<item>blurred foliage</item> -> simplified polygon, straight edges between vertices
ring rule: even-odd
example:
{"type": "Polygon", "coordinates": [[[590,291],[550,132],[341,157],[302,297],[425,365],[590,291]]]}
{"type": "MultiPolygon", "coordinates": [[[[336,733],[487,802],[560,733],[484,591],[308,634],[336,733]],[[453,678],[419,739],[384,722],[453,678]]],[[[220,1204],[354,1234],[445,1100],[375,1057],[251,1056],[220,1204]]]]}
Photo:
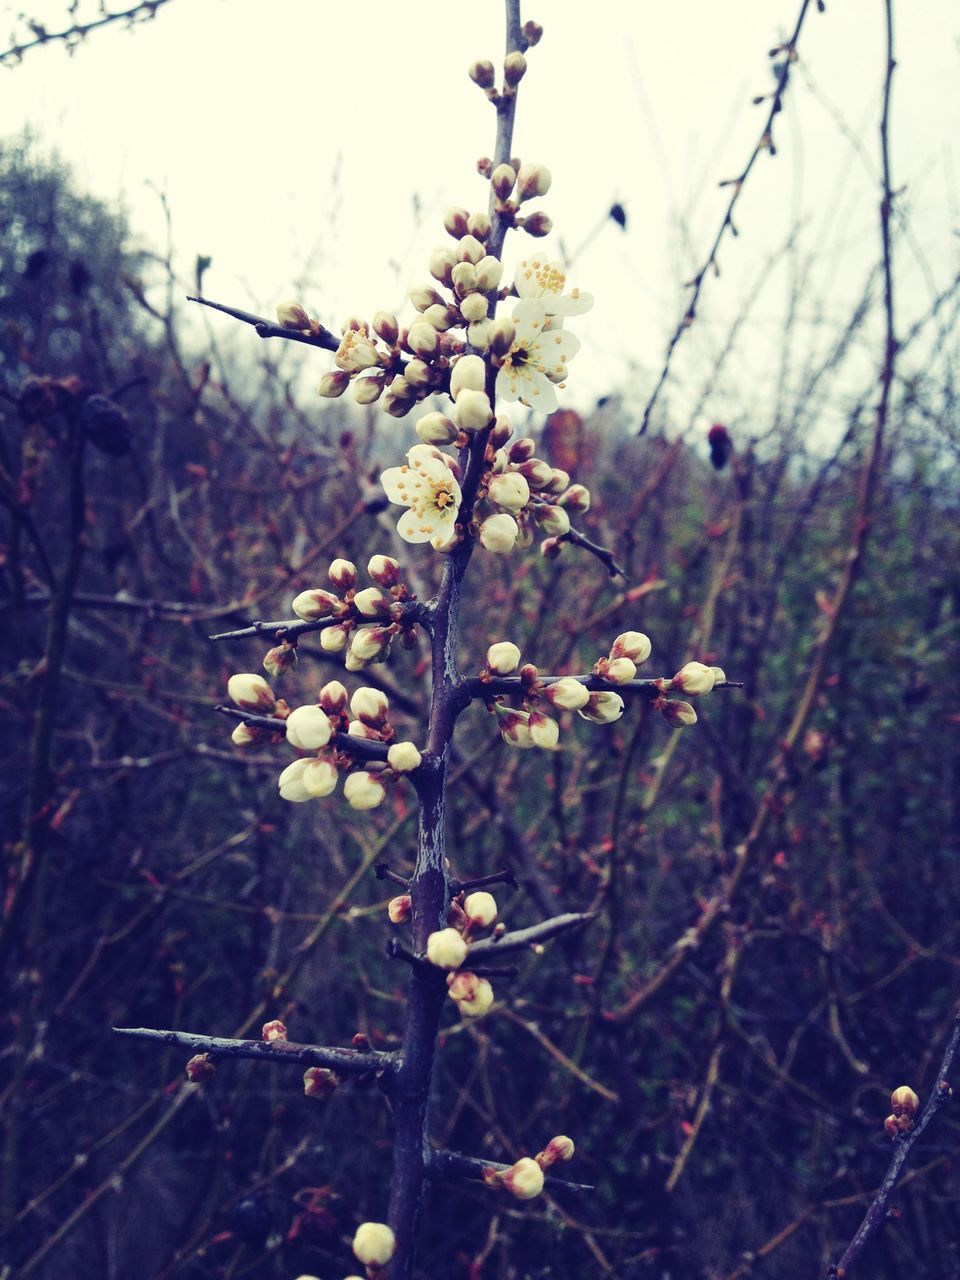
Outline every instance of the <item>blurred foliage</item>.
{"type": "MultiPolygon", "coordinates": [[[[446,1023],[435,1084],[436,1143],[495,1160],[535,1152],[561,1131],[578,1142],[569,1176],[597,1190],[509,1204],[474,1183],[436,1188],[424,1221],[421,1275],[480,1280],[738,1276],[773,1237],[764,1276],[820,1273],[854,1230],[890,1156],[882,1124],[891,1087],[930,1085],[960,991],[959,525],[957,519],[956,298],[950,295],[907,341],[869,552],[781,799],[722,924],[651,998],[616,1016],[698,917],[753,823],[847,548],[875,387],[850,405],[842,334],[827,366],[783,386],[778,422],[730,421],[733,456],[720,472],[709,466],[707,439],[668,431],[638,439],[630,408],[611,398],[587,418],[551,422],[540,452],[574,471],[595,496],[584,530],[626,562],[627,587],[570,545],[559,558],[475,556],[464,626],[463,669],[476,669],[488,642],[508,637],[545,671],[587,671],[620,630],[642,628],[655,642],[647,673],[669,675],[690,656],[717,662],[745,686],[700,700],[701,724],[677,734],[639,705],[606,730],[573,718],[556,753],[510,752],[478,706],[460,722],[449,820],[456,875],[515,870],[523,890],[498,893],[503,918],[518,926],[557,910],[599,909],[596,924],[528,959],[485,1020],[446,1023]],[[833,441],[814,428],[828,409],[847,413],[847,432],[833,441]]],[[[210,644],[209,633],[285,615],[297,590],[323,584],[330,559],[398,551],[373,481],[412,441],[410,425],[342,404],[302,407],[298,374],[328,357],[243,335],[234,355],[218,317],[204,341],[184,321],[169,263],[131,249],[123,219],[77,191],[64,169],[16,142],[0,150],[2,653],[5,1025],[2,1274],[91,1280],[347,1274],[354,1223],[382,1216],[390,1162],[389,1117],[376,1085],[347,1084],[325,1103],[303,1097],[297,1071],[226,1062],[209,1085],[186,1087],[180,1053],[111,1038],[111,1025],[153,1026],[255,1038],[267,1017],[282,1017],[299,1042],[398,1044],[405,973],[385,956],[387,897],[372,865],[411,866],[413,794],[399,789],[382,809],[358,816],[338,798],[293,807],[275,796],[282,750],[235,751],[214,709],[232,671],[259,669],[266,643],[210,644]],[[79,482],[85,519],[77,590],[71,592],[42,814],[29,812],[44,685],[51,679],[49,615],[73,546],[69,506],[79,482]],[[122,412],[129,450],[81,449],[82,480],[70,476],[94,397],[122,412]]],[[[863,1259],[865,1276],[956,1276],[957,1120],[944,1114],[923,1146],[893,1222],[863,1259]]],[[[428,679],[424,647],[346,681],[385,688],[402,735],[421,741],[428,679]]],[[[295,704],[339,671],[315,643],[303,643],[298,671],[279,688],[295,704]]],[[[432,594],[439,558],[405,546],[397,553],[421,599],[432,594]]]]}

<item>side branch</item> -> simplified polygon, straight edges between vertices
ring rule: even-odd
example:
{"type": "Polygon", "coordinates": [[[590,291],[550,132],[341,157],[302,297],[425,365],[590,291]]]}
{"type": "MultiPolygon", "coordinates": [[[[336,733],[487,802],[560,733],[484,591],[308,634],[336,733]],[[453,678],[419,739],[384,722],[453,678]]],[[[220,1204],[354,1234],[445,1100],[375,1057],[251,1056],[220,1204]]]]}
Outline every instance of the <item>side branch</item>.
{"type": "MultiPolygon", "coordinates": [[[[343,616],[334,616],[308,621],[298,618],[269,621],[256,621],[239,629],[207,636],[210,641],[232,640],[267,634],[279,640],[295,639],[301,635],[321,630],[345,621],[343,616]]],[[[387,626],[392,622],[401,622],[407,625],[424,620],[428,613],[427,606],[417,601],[408,601],[392,606],[390,614],[378,619],[352,616],[350,620],[365,624],[378,621],[387,626]]]]}
{"type": "Polygon", "coordinates": [[[193,1054],[206,1053],[215,1059],[242,1058],[296,1065],[328,1067],[342,1074],[357,1075],[394,1070],[398,1059],[396,1053],[371,1050],[360,1051],[279,1041],[270,1042],[213,1037],[184,1032],[143,1028],[113,1028],[114,1035],[179,1047],[193,1054]]]}
{"type": "MultiPolygon", "coordinates": [[[[594,673],[564,677],[550,674],[537,676],[537,685],[548,685],[562,679],[573,679],[584,685],[591,692],[615,692],[623,695],[635,694],[653,699],[669,691],[671,677],[639,679],[617,684],[594,673]]],[[[460,691],[465,701],[476,700],[486,700],[495,695],[518,695],[530,691],[530,685],[520,676],[497,676],[486,679],[479,677],[465,677],[460,686],[460,691]]],[[[727,681],[714,684],[714,690],[729,688],[743,688],[743,681],[727,681]]]]}
{"type": "Polygon", "coordinates": [[[277,338],[303,343],[331,351],[336,351],[340,345],[340,339],[321,326],[316,334],[286,328],[242,309],[223,304],[198,296],[188,296],[187,300],[219,311],[252,326],[259,337],[264,339],[277,338]]]}
{"type": "Polygon", "coordinates": [[[573,928],[586,925],[596,918],[597,912],[565,913],[524,929],[508,932],[500,937],[482,940],[470,946],[468,961],[471,968],[476,961],[494,960],[505,954],[528,949],[547,941],[573,928]]]}
{"type": "MultiPolygon", "coordinates": [[[[427,1171],[433,1180],[464,1178],[482,1180],[484,1170],[491,1169],[501,1172],[507,1172],[512,1166],[499,1162],[484,1160],[448,1150],[436,1150],[431,1153],[427,1171]]],[[[552,1190],[566,1190],[582,1193],[594,1192],[595,1187],[589,1184],[581,1184],[547,1175],[544,1183],[552,1190]]]]}
{"type": "Polygon", "coordinates": [[[612,578],[619,576],[627,581],[626,571],[617,563],[611,550],[595,543],[577,530],[572,527],[563,539],[587,551],[598,559],[604,566],[612,578]]]}
{"type": "MultiPolygon", "coordinates": [[[[346,753],[361,761],[386,761],[390,743],[365,739],[338,732],[331,737],[329,745],[335,749],[346,753]]],[[[279,717],[260,715],[224,705],[219,705],[214,708],[214,712],[227,716],[250,726],[269,730],[274,733],[286,736],[285,720],[279,717]]]]}

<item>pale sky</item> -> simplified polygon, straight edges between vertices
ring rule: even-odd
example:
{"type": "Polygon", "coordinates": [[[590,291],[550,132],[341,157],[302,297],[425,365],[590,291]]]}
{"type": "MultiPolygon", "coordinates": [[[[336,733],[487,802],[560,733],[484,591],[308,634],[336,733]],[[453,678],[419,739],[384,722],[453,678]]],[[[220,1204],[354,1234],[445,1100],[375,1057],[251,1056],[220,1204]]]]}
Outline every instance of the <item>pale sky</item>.
{"type": "MultiPolygon", "coordinates": [[[[179,267],[188,283],[197,253],[213,256],[204,290],[212,297],[269,311],[305,274],[313,283],[301,300],[325,323],[401,305],[409,286],[427,281],[426,255],[446,238],[440,222],[447,204],[486,208],[486,185],[475,173],[475,160],[492,150],[494,112],[464,72],[474,58],[503,56],[500,0],[334,3],[320,0],[174,0],[132,35],[114,27],[95,34],[71,59],[56,47],[40,48],[0,77],[0,120],[8,133],[30,124],[69,160],[90,192],[127,205],[135,232],[159,247],[166,235],[154,185],[170,199],[179,267]]],[[[597,297],[593,312],[570,323],[585,345],[571,368],[570,404],[618,390],[641,406],[683,305],[681,288],[714,236],[728,195],[716,183],[740,171],[758,135],[765,108],[750,103],[774,85],[767,50],[792,30],[800,0],[542,0],[523,9],[546,27],[520,91],[515,152],[550,166],[555,182],[543,205],[575,261],[570,278],[597,297]],[[627,233],[602,217],[614,198],[628,209],[627,233]]],[[[711,359],[766,263],[800,224],[799,255],[810,274],[798,321],[803,342],[826,342],[830,323],[843,323],[878,252],[877,130],[883,67],[883,0],[829,0],[826,14],[810,13],[800,40],[800,59],[775,136],[779,155],[759,160],[739,207],[739,235],[721,250],[722,276],[707,283],[701,317],[681,349],[669,395],[680,412],[695,399],[711,359]],[[862,150],[840,132],[838,117],[862,150]]],[[[896,0],[897,49],[892,146],[895,181],[911,214],[912,240],[900,239],[897,259],[901,326],[905,328],[957,271],[960,258],[960,9],[954,0],[896,0]]],[[[771,274],[743,328],[730,383],[705,409],[710,417],[762,411],[772,398],[788,274],[784,266],[771,274]]],[[[66,5],[35,0],[29,11],[55,27],[66,5]]],[[[507,241],[507,263],[535,248],[525,235],[507,241]]],[[[14,6],[0,3],[0,32],[12,29],[14,6]]],[[[317,377],[330,358],[304,350],[317,377]]],[[[866,378],[875,356],[865,349],[861,368],[866,378]]]]}

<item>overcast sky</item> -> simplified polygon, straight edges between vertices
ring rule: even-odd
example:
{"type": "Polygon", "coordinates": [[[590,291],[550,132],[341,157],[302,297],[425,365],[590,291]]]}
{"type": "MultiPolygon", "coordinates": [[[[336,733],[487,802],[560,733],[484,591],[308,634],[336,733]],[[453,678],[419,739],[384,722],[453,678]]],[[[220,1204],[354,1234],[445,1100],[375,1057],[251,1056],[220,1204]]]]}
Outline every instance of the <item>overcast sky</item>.
{"type": "MultiPolygon", "coordinates": [[[[475,160],[492,149],[494,112],[464,74],[471,60],[503,53],[500,0],[367,0],[363,5],[301,0],[170,0],[153,21],[130,34],[112,27],[96,34],[70,59],[59,47],[40,48],[0,78],[0,119],[8,133],[30,124],[71,162],[88,190],[128,208],[135,231],[158,246],[165,237],[155,186],[170,199],[178,260],[187,280],[197,253],[213,256],[205,290],[211,297],[268,308],[308,274],[307,305],[325,322],[402,304],[407,287],[427,279],[426,255],[445,238],[440,223],[445,206],[487,207],[475,160]]],[[[773,86],[768,49],[792,30],[800,0],[542,0],[523,9],[547,29],[521,88],[515,152],[552,168],[555,184],[545,203],[568,252],[576,255],[572,278],[598,298],[593,313],[573,322],[585,346],[571,370],[570,396],[576,404],[619,387],[641,404],[682,307],[681,281],[691,273],[716,231],[728,193],[716,184],[740,171],[758,135],[763,111],[750,100],[773,86]],[[626,232],[603,218],[612,200],[622,201],[630,218],[626,232]]],[[[721,278],[708,281],[702,316],[676,364],[673,404],[688,406],[745,297],[798,225],[799,258],[811,271],[801,309],[801,340],[824,342],[830,325],[843,322],[878,251],[877,131],[883,68],[883,0],[829,0],[826,14],[810,13],[800,40],[800,59],[776,134],[777,158],[761,157],[740,203],[739,238],[724,245],[721,278]]],[[[896,0],[897,50],[892,147],[895,178],[913,230],[897,252],[903,327],[956,272],[960,248],[960,9],[955,0],[896,0]]],[[[713,417],[771,401],[788,276],[785,266],[771,273],[743,329],[730,384],[706,410],[713,417]]],[[[29,12],[56,27],[66,4],[36,0],[29,12]]],[[[528,237],[508,238],[508,262],[534,247],[528,237]]],[[[0,4],[0,32],[13,28],[14,6],[0,4]]],[[[318,374],[327,357],[306,351],[318,374]]]]}

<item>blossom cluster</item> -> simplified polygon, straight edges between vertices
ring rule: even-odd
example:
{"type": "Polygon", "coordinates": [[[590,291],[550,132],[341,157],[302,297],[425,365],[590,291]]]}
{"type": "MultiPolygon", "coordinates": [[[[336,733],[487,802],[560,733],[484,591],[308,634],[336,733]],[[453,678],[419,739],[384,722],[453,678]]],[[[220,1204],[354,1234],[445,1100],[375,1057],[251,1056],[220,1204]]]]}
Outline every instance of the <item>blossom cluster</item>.
{"type": "MultiPolygon", "coordinates": [[[[489,1011],[494,999],[493,987],[486,978],[463,968],[468,958],[471,940],[492,930],[495,937],[505,932],[505,926],[497,923],[499,911],[494,895],[482,890],[469,893],[462,892],[452,899],[447,914],[448,926],[434,932],[428,936],[425,959],[431,964],[448,971],[447,984],[449,997],[456,1003],[461,1014],[469,1018],[481,1017],[489,1011]]],[[[393,898],[387,906],[390,922],[397,925],[407,922],[412,914],[412,900],[408,893],[393,898]]]]}
{"type": "Polygon", "coordinates": [[[396,742],[386,695],[376,688],[359,688],[351,696],[339,680],[326,683],[320,690],[318,703],[289,708],[283,700],[277,699],[266,679],[256,673],[240,673],[229,678],[228,695],[241,709],[270,717],[278,727],[240,723],[233,732],[233,741],[242,747],[278,734],[281,726],[288,743],[300,754],[280,773],[278,781],[280,797],[297,804],[329,795],[336,789],[341,771],[346,771],[343,786],[344,796],[351,807],[359,810],[375,808],[385,800],[388,787],[404,774],[411,773],[421,765],[422,755],[412,742],[396,742]],[[386,746],[385,759],[359,766],[347,743],[338,741],[338,735],[386,746]]]}

